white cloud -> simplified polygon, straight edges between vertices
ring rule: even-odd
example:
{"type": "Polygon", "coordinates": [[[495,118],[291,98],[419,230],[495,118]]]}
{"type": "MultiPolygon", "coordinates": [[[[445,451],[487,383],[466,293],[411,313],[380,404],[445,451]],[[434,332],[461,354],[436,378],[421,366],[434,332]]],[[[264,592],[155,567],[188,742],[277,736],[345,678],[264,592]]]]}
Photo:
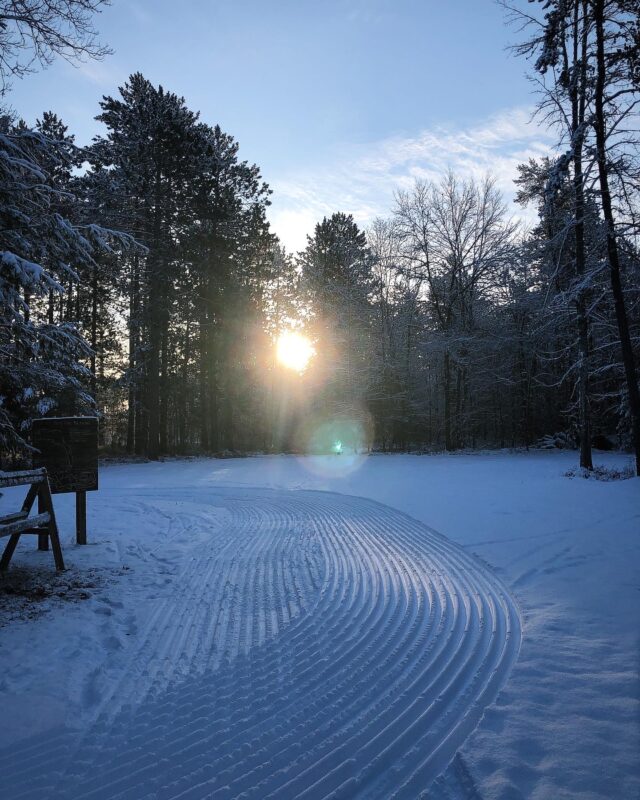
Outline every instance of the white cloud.
{"type": "MultiPolygon", "coordinates": [[[[311,233],[316,222],[335,211],[351,212],[359,224],[366,225],[376,217],[390,215],[394,193],[398,188],[410,188],[416,178],[437,180],[450,168],[459,175],[479,178],[491,172],[508,201],[514,197],[513,179],[517,174],[517,165],[533,157],[541,157],[553,150],[553,135],[531,121],[531,108],[515,108],[493,116],[480,124],[464,129],[442,126],[421,132],[415,136],[395,136],[366,145],[345,147],[331,159],[306,171],[288,174],[271,181],[274,191],[270,217],[273,228],[290,251],[304,248],[307,233],[311,233]]],[[[530,220],[531,216],[514,207],[514,212],[530,220]]]]}
{"type": "Polygon", "coordinates": [[[96,61],[92,60],[82,61],[73,64],[67,63],[65,66],[71,76],[80,75],[88,82],[96,86],[102,91],[106,92],[111,91],[122,82],[121,77],[127,74],[115,64],[114,59],[111,57],[103,61],[96,61]]]}

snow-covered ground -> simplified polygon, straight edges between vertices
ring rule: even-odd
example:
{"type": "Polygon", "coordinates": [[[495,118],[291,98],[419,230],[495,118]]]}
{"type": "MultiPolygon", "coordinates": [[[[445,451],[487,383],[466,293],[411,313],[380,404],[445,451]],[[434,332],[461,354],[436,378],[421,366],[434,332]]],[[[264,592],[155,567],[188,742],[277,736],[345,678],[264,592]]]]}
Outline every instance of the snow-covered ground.
{"type": "MultiPolygon", "coordinates": [[[[101,469],[101,490],[88,496],[89,546],[74,546],[72,496],[55,497],[68,572],[55,577],[51,554],[35,552],[33,537],[24,537],[11,569],[27,568],[35,600],[0,594],[0,797],[5,798],[177,798],[418,797],[428,785],[436,798],[575,798],[626,799],[640,796],[639,628],[640,624],[640,480],[603,482],[564,477],[576,454],[555,453],[301,458],[273,457],[118,465],[101,469]]],[[[598,462],[623,467],[629,457],[601,454],[598,462]]],[[[0,507],[13,503],[8,491],[0,507]]]]}

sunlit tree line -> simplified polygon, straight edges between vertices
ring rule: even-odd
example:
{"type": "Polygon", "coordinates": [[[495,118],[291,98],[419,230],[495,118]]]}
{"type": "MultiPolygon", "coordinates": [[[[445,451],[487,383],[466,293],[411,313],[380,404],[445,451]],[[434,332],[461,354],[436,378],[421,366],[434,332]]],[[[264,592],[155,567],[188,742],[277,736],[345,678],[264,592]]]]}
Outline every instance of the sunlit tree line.
{"type": "MultiPolygon", "coordinates": [[[[541,441],[580,447],[581,466],[591,468],[591,445],[640,448],[640,402],[637,367],[640,347],[640,301],[638,116],[640,41],[636,4],[630,0],[553,0],[533,9],[504,4],[524,25],[517,51],[526,58],[537,81],[540,117],[557,131],[558,155],[519,166],[517,204],[536,211],[538,222],[530,231],[517,222],[491,177],[474,179],[449,173],[396,194],[388,215],[363,229],[344,208],[318,222],[301,253],[287,254],[267,223],[270,192],[257,166],[241,159],[237,140],[187,107],[184,99],[134,73],[115,95],[100,100],[101,135],[82,149],[54,111],[45,112],[32,128],[6,111],[0,125],[0,354],[0,434],[5,453],[28,446],[30,420],[41,415],[99,413],[104,448],[154,458],[167,454],[305,450],[310,429],[329,421],[358,421],[366,433],[357,445],[388,450],[531,446],[541,441]],[[275,358],[277,336],[290,328],[309,337],[315,352],[304,370],[286,370],[275,358]]],[[[1,85],[56,56],[105,55],[89,22],[101,3],[91,0],[47,3],[48,15],[11,27],[11,3],[0,3],[1,85]]]]}

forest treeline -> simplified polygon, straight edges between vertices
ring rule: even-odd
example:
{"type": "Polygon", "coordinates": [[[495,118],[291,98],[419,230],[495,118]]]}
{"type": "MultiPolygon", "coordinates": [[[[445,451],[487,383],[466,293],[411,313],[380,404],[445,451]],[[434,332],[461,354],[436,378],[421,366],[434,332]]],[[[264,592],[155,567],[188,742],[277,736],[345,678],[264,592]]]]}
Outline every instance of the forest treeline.
{"type": "Polygon", "coordinates": [[[6,103],[0,126],[0,433],[4,455],[28,448],[30,422],[36,417],[99,413],[103,446],[111,451],[142,455],[299,450],[308,446],[308,429],[332,421],[357,421],[365,436],[360,444],[390,450],[530,446],[546,436],[580,450],[581,466],[591,468],[591,445],[629,448],[640,458],[640,295],[638,113],[640,94],[640,25],[636,0],[549,0],[539,18],[525,17],[526,4],[504,5],[525,27],[518,50],[536,78],[539,119],[557,132],[557,154],[519,165],[516,203],[535,212],[538,223],[527,229],[516,221],[518,208],[508,208],[493,179],[452,174],[397,192],[388,216],[362,229],[345,208],[319,221],[301,253],[287,253],[267,222],[270,191],[257,166],[242,159],[236,139],[189,108],[184,99],[136,73],[116,92],[99,100],[101,134],[83,148],[52,109],[31,127],[9,111],[9,83],[56,56],[104,56],[90,21],[102,0],[56,0],[26,9],[33,17],[14,23],[15,2],[0,0],[0,69],[6,103]],[[287,371],[274,358],[277,335],[290,327],[306,333],[316,353],[303,373],[287,371]]]}

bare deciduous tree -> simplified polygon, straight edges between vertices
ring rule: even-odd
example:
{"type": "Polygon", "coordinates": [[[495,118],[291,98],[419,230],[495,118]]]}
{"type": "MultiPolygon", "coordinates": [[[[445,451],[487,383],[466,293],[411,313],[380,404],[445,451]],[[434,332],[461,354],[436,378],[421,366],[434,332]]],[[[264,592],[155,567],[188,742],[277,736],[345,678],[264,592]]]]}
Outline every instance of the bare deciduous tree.
{"type": "Polygon", "coordinates": [[[467,374],[470,341],[474,334],[476,305],[484,298],[491,296],[501,272],[508,266],[517,225],[508,218],[506,208],[492,178],[488,177],[480,183],[473,180],[461,181],[450,171],[439,184],[418,181],[411,192],[399,192],[396,199],[395,216],[403,243],[403,258],[407,274],[423,279],[426,292],[425,296],[441,338],[443,354],[443,378],[445,445],[448,450],[461,446],[459,427],[456,423],[466,411],[470,402],[467,374]]]}
{"type": "Polygon", "coordinates": [[[93,16],[109,4],[109,0],[23,0],[0,0],[0,94],[5,94],[12,79],[22,77],[36,68],[49,66],[57,55],[70,61],[80,61],[85,58],[100,59],[112,51],[98,41],[98,34],[92,23],[93,16]]]}

